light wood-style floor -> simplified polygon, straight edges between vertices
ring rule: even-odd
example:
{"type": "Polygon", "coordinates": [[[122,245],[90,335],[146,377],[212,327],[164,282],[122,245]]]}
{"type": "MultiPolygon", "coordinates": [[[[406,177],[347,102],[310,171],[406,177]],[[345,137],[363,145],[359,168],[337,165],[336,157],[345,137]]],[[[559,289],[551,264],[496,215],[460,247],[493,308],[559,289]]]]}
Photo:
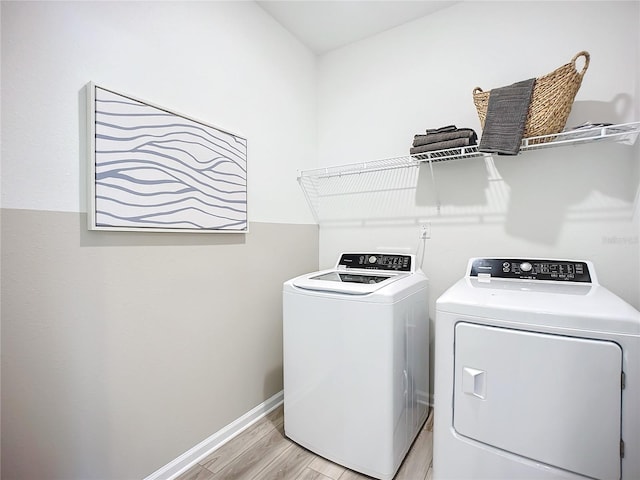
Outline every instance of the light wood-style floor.
{"type": "MultiPolygon", "coordinates": [[[[283,408],[282,405],[212,453],[198,464],[180,476],[177,480],[332,480],[364,480],[372,478],[347,469],[316,455],[293,442],[284,436],[283,421],[283,408]]],[[[393,480],[431,480],[432,470],[433,408],[430,415],[393,480]]]]}

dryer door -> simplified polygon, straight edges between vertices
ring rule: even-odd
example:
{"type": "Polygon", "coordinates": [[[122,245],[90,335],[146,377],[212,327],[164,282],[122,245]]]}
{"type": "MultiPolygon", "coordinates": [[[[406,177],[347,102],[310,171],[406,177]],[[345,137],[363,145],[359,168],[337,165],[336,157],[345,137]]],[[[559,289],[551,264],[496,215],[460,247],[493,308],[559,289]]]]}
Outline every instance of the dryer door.
{"type": "Polygon", "coordinates": [[[455,329],[455,360],[454,427],[457,432],[469,438],[535,461],[597,479],[620,478],[621,391],[622,349],[614,342],[538,333],[459,322],[455,329]]]}

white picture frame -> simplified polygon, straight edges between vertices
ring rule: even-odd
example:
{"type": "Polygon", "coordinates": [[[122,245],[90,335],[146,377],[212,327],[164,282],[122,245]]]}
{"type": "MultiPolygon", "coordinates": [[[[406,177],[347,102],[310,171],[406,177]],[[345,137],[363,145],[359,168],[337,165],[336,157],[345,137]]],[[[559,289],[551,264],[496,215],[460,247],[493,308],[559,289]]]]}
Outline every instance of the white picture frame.
{"type": "Polygon", "coordinates": [[[88,95],[89,169],[88,226],[90,230],[158,232],[245,233],[248,229],[247,200],[247,142],[246,138],[203,122],[101,86],[92,82],[87,85],[88,95]]]}

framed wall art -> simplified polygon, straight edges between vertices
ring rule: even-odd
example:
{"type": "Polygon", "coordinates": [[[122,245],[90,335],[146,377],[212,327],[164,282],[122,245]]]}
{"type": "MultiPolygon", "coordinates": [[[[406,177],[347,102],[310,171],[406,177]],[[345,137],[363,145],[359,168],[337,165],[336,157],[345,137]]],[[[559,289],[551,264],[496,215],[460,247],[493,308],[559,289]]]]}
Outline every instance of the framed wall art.
{"type": "Polygon", "coordinates": [[[89,182],[88,221],[90,230],[112,230],[164,232],[248,232],[247,205],[247,140],[243,137],[191,118],[91,83],[88,88],[90,169],[89,182]]]}

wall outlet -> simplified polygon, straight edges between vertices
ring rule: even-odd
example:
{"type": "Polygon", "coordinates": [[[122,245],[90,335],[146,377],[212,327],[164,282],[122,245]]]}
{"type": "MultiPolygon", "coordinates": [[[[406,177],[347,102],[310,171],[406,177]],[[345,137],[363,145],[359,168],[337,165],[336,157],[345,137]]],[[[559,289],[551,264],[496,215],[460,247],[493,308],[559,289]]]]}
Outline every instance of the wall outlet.
{"type": "Polygon", "coordinates": [[[430,221],[420,225],[420,238],[423,239],[427,239],[431,238],[431,225],[430,221]]]}

